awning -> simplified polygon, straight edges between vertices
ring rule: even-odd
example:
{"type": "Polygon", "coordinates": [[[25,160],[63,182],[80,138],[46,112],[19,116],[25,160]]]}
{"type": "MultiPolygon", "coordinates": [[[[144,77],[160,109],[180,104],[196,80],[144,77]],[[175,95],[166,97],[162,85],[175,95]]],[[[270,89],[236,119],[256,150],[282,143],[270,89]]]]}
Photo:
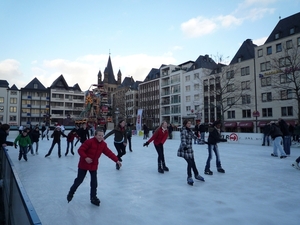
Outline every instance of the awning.
{"type": "Polygon", "coordinates": [[[289,125],[295,126],[296,123],[295,120],[289,120],[285,122],[289,124],[291,124],[289,125]]]}
{"type": "Polygon", "coordinates": [[[253,122],[251,121],[243,121],[239,122],[238,126],[242,128],[252,128],[253,126],[253,122]]]}
{"type": "Polygon", "coordinates": [[[229,127],[236,127],[237,126],[237,122],[224,122],[224,126],[228,128],[229,127]]]}

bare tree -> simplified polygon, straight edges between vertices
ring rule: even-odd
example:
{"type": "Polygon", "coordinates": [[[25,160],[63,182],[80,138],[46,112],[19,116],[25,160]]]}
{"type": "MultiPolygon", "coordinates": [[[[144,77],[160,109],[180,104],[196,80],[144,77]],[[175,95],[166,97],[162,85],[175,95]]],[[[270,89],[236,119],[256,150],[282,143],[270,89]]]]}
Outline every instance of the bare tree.
{"type": "Polygon", "coordinates": [[[271,88],[275,91],[276,95],[272,96],[272,100],[283,100],[287,99],[291,100],[295,100],[296,106],[297,104],[298,121],[300,121],[300,46],[296,43],[295,45],[292,40],[287,42],[287,45],[282,46],[282,52],[271,58],[271,68],[275,69],[276,73],[272,75],[272,83],[271,88]]]}

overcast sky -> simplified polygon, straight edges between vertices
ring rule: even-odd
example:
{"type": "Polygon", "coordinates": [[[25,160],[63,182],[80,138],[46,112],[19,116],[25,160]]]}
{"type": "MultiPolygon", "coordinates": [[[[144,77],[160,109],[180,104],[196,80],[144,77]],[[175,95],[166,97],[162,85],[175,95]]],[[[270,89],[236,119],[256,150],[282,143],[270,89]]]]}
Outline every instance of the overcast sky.
{"type": "Polygon", "coordinates": [[[110,53],[115,76],[120,68],[123,77],[131,76],[136,80],[143,81],[152,68],[159,68],[161,64],[180,64],[190,60],[195,61],[198,56],[207,54],[216,60],[217,56],[222,56],[224,63],[229,62],[237,51],[240,45],[247,39],[252,39],[255,44],[262,45],[278,22],[280,17],[284,18],[299,12],[300,4],[299,0],[238,0],[224,1],[212,0],[208,1],[190,0],[183,1],[161,0],[118,0],[104,1],[92,0],[84,1],[74,0],[30,1],[16,0],[12,1],[2,0],[0,4],[0,79],[6,79],[11,87],[15,83],[19,89],[23,87],[36,77],[48,88],[59,75],[63,74],[70,87],[78,83],[82,90],[87,90],[91,84],[96,83],[99,70],[103,73],[110,53]]]}

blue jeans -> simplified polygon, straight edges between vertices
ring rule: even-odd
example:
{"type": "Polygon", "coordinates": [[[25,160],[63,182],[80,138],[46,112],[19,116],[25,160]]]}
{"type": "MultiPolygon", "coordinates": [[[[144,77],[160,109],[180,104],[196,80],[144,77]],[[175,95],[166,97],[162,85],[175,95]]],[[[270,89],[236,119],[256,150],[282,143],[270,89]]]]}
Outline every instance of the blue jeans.
{"type": "Polygon", "coordinates": [[[268,135],[264,134],[263,137],[263,143],[261,144],[265,145],[265,141],[267,141],[267,143],[268,147],[270,143],[270,139],[268,135]]]}
{"type": "Polygon", "coordinates": [[[205,132],[202,132],[200,133],[201,141],[203,144],[205,140],[205,132]]]}
{"type": "Polygon", "coordinates": [[[289,155],[290,155],[290,150],[291,140],[291,136],[284,136],[283,139],[283,148],[286,154],[289,155]]]}
{"type": "Polygon", "coordinates": [[[19,157],[18,158],[20,161],[23,155],[24,160],[28,161],[27,160],[27,155],[28,147],[27,146],[23,147],[24,146],[19,146],[19,157]]]}
{"type": "Polygon", "coordinates": [[[278,149],[281,155],[281,156],[285,156],[286,155],[281,145],[282,139],[282,138],[283,137],[279,136],[275,138],[273,142],[273,153],[274,155],[278,155],[277,149],[278,149]]]}
{"type": "Polygon", "coordinates": [[[210,168],[210,162],[212,158],[212,151],[214,151],[216,158],[216,166],[217,168],[221,168],[221,164],[218,148],[217,144],[213,145],[209,144],[208,147],[208,157],[206,163],[205,170],[209,170],[210,168]]]}

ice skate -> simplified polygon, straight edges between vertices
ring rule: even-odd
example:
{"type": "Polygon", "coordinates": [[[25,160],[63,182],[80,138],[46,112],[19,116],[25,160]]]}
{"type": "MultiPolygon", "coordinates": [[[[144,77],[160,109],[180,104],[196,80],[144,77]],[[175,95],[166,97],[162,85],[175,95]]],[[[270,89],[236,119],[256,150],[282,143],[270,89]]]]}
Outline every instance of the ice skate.
{"type": "Polygon", "coordinates": [[[205,180],[202,176],[198,175],[194,177],[196,178],[194,179],[198,179],[197,180],[205,182],[205,180]]]}
{"type": "Polygon", "coordinates": [[[225,170],[221,167],[216,169],[218,170],[217,171],[221,173],[225,173],[225,170]]]}
{"type": "Polygon", "coordinates": [[[96,197],[92,197],[94,198],[91,198],[91,203],[97,206],[101,205],[100,204],[100,200],[96,197]]]}
{"type": "Polygon", "coordinates": [[[73,196],[73,195],[70,191],[67,196],[68,203],[72,200],[73,196]]]}
{"type": "Polygon", "coordinates": [[[300,168],[299,163],[295,161],[292,165],[293,167],[299,170],[300,170],[300,168]]]}
{"type": "Polygon", "coordinates": [[[209,170],[205,170],[204,173],[204,174],[209,175],[213,175],[213,172],[212,171],[208,169],[209,170]]]}
{"type": "Polygon", "coordinates": [[[187,180],[187,184],[189,184],[189,185],[193,186],[194,181],[193,181],[192,177],[188,177],[187,180]]]}

